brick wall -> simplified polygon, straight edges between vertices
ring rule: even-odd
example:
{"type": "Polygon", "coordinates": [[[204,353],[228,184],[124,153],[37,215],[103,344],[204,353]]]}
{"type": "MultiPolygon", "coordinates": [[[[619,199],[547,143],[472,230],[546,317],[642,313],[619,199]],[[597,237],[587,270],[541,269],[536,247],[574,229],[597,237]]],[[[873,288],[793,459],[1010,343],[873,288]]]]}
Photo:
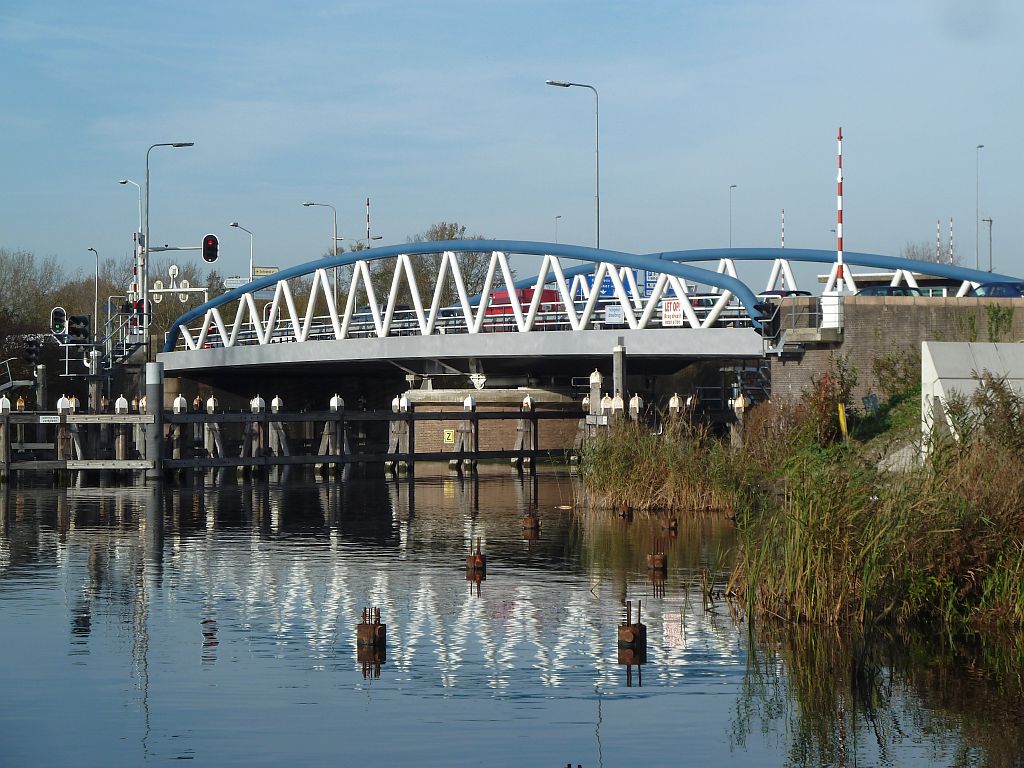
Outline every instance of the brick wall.
{"type": "MultiPolygon", "coordinates": [[[[476,399],[478,413],[517,411],[527,393],[533,398],[537,412],[551,412],[568,411],[574,415],[565,419],[541,419],[537,421],[540,450],[555,450],[571,448],[577,431],[580,404],[564,394],[545,390],[523,388],[490,390],[410,390],[405,393],[418,412],[462,411],[464,397],[471,395],[476,399]]],[[[518,419],[480,421],[480,450],[511,450],[515,448],[518,426],[518,419]]],[[[458,430],[462,419],[439,421],[420,421],[416,423],[415,446],[416,451],[454,451],[455,445],[444,443],[444,430],[458,430]]]]}
{"type": "Polygon", "coordinates": [[[854,392],[855,401],[879,389],[871,365],[877,357],[897,351],[920,351],[922,341],[1016,341],[1024,339],[1024,299],[993,299],[922,297],[851,297],[844,299],[844,328],[841,342],[833,344],[806,345],[802,355],[772,357],[771,366],[773,398],[797,399],[814,377],[828,370],[831,354],[844,355],[858,374],[858,384],[854,392]],[[989,327],[993,307],[1009,308],[1012,313],[1006,332],[993,339],[999,327],[989,327]]]}

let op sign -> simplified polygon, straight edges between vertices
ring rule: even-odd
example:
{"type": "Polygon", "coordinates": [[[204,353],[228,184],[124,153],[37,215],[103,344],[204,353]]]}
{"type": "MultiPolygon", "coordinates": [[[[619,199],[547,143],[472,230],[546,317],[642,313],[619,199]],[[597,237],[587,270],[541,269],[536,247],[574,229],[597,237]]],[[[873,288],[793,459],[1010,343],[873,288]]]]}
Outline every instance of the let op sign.
{"type": "Polygon", "coordinates": [[[682,309],[682,303],[680,299],[666,299],[662,301],[662,325],[665,327],[682,327],[685,323],[685,315],[682,309]]]}

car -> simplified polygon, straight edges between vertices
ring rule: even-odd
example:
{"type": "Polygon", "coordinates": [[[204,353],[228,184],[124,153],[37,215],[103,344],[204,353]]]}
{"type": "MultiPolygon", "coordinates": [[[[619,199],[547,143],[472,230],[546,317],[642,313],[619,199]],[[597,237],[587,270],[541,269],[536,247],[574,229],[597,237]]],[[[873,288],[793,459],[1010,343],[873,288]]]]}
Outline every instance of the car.
{"type": "Polygon", "coordinates": [[[792,290],[783,289],[766,291],[757,294],[757,298],[762,300],[767,299],[781,299],[793,297],[807,297],[812,295],[811,292],[803,290],[792,290]]]}
{"type": "Polygon", "coordinates": [[[993,282],[981,284],[967,292],[965,296],[974,297],[980,297],[1017,298],[1024,297],[1024,282],[993,282]]]}
{"type": "Polygon", "coordinates": [[[902,297],[919,297],[923,296],[922,292],[918,288],[906,286],[872,285],[859,290],[856,295],[859,296],[879,296],[902,297]]]}

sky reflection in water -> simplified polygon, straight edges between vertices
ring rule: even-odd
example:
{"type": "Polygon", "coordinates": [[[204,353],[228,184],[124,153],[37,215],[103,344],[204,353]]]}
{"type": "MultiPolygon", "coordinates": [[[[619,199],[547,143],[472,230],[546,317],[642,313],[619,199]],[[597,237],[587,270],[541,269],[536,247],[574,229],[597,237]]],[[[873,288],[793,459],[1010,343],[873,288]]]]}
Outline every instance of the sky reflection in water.
{"type": "MultiPolygon", "coordinates": [[[[559,471],[521,479],[505,467],[487,468],[479,481],[428,475],[414,483],[355,480],[341,484],[292,479],[286,484],[236,483],[231,474],[195,487],[134,489],[11,489],[3,498],[0,544],[0,737],[11,765],[67,765],[101,754],[107,766],[181,757],[218,765],[324,764],[378,758],[385,764],[618,765],[637,760],[653,764],[780,764],[803,754],[793,722],[814,730],[810,719],[798,717],[802,691],[789,685],[787,642],[773,637],[751,658],[746,627],[720,598],[705,606],[700,585],[710,572],[721,590],[733,541],[732,523],[722,518],[684,522],[674,538],[654,520],[623,521],[610,515],[584,515],[558,508],[572,503],[572,479],[559,471]],[[617,663],[616,632],[625,600],[641,601],[648,630],[647,664],[629,669],[617,663]],[[381,667],[358,662],[354,631],[362,607],[379,606],[389,638],[381,667]],[[480,585],[466,579],[465,557],[478,537],[489,560],[486,578],[480,585]],[[657,548],[668,553],[669,568],[663,585],[648,577],[646,555],[657,548]],[[539,540],[525,540],[521,517],[533,508],[543,520],[539,540]]],[[[872,764],[926,761],[938,739],[905,739],[889,749],[852,735],[839,746],[872,764]]],[[[811,740],[819,758],[836,746],[831,740],[811,740]]],[[[834,696],[823,721],[836,727],[834,696]]]]}

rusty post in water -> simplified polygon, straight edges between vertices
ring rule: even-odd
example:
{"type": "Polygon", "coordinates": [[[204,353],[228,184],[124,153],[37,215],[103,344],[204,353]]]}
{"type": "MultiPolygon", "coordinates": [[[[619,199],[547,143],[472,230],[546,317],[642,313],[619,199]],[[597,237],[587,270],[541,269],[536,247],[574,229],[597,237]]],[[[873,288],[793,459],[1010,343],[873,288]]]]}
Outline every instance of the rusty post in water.
{"type": "Polygon", "coordinates": [[[471,551],[466,558],[466,562],[467,574],[479,574],[481,578],[485,578],[486,568],[486,555],[481,553],[481,549],[480,538],[476,539],[476,549],[475,553],[471,551]]]}

